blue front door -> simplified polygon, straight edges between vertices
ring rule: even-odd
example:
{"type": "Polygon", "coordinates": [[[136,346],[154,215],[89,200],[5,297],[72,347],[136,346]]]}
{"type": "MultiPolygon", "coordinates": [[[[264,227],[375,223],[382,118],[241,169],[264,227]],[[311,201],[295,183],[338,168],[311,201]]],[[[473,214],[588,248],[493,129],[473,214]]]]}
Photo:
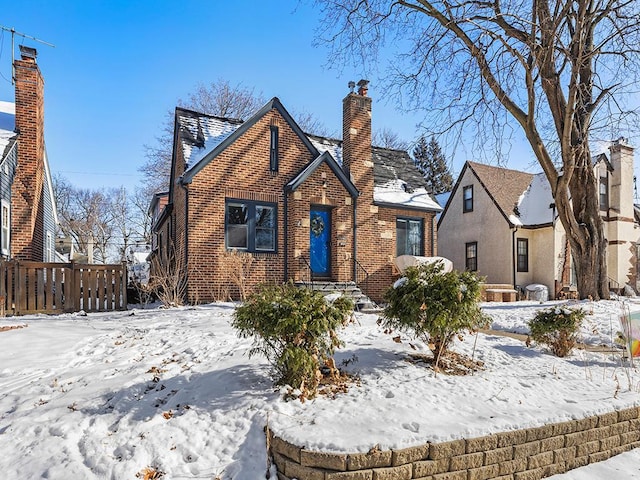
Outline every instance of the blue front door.
{"type": "Polygon", "coordinates": [[[330,211],[323,209],[312,209],[310,212],[310,263],[313,274],[317,276],[330,276],[330,226],[331,224],[330,211]]]}

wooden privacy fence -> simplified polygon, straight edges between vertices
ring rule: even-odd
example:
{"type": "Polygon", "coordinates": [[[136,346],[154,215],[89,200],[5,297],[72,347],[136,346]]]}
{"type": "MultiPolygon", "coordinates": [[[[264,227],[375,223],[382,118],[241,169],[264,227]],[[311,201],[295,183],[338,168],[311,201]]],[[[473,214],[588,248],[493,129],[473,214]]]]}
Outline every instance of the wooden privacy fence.
{"type": "Polygon", "coordinates": [[[127,273],[125,264],[106,265],[67,263],[47,263],[23,261],[0,261],[0,315],[21,315],[37,313],[45,313],[49,314],[84,311],[89,312],[123,310],[127,309],[127,298],[126,285],[127,273]]]}

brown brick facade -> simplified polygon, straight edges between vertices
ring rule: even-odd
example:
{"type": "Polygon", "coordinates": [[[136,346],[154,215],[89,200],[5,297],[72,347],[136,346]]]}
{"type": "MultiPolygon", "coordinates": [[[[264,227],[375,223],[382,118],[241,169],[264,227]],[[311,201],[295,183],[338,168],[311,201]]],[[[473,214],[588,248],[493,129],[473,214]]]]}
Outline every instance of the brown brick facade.
{"type": "Polygon", "coordinates": [[[177,257],[184,260],[184,274],[188,281],[186,302],[196,303],[240,298],[261,283],[277,284],[288,280],[305,281],[309,279],[310,247],[310,210],[326,209],[330,216],[330,275],[329,280],[344,282],[358,280],[361,287],[375,300],[380,300],[383,293],[393,282],[392,262],[396,254],[396,217],[423,219],[425,256],[435,254],[434,212],[390,208],[374,205],[374,177],[371,148],[371,98],[351,92],[344,100],[343,170],[331,158],[321,156],[291,121],[279,103],[253,118],[205,163],[196,164],[197,172],[192,174],[194,165],[184,166],[180,130],[176,132],[170,194],[171,216],[156,230],[165,241],[164,252],[174,247],[177,257]],[[225,244],[225,205],[230,200],[275,205],[277,214],[276,251],[268,253],[245,253],[229,251],[225,244]],[[271,128],[278,128],[278,169],[273,172],[270,164],[271,128]]]}

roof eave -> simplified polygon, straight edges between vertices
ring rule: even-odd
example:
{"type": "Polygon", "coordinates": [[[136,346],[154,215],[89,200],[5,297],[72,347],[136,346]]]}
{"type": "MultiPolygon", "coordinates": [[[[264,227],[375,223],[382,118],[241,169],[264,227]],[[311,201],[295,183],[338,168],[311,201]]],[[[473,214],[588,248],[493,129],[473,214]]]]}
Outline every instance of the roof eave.
{"type": "Polygon", "coordinates": [[[422,207],[411,205],[395,203],[375,201],[374,199],[373,205],[380,207],[386,208],[390,208],[408,210],[426,212],[430,212],[437,213],[443,211],[441,206],[439,209],[427,207],[422,207]]]}
{"type": "Polygon", "coordinates": [[[348,192],[353,199],[357,197],[361,194],[329,152],[327,151],[318,156],[313,160],[289,182],[285,186],[285,192],[290,192],[294,191],[311,176],[311,175],[322,163],[326,163],[348,192]]]}

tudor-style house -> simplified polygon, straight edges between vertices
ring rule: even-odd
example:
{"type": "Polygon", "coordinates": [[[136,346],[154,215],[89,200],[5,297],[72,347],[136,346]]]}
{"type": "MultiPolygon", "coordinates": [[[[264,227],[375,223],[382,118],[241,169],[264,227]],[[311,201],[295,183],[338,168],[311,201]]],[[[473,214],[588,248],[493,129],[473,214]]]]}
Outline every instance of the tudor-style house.
{"type": "Polygon", "coordinates": [[[436,256],[435,214],[442,209],[424,187],[424,182],[407,152],[371,147],[371,99],[367,94],[367,81],[361,81],[357,92],[351,91],[343,100],[343,141],[309,135],[303,132],[279,100],[275,97],[246,121],[215,117],[176,107],[171,175],[168,195],[158,194],[153,201],[154,222],[153,227],[152,277],[171,262],[183,271],[186,284],[186,301],[192,303],[239,297],[241,287],[251,289],[262,283],[280,283],[288,281],[328,280],[338,282],[357,282],[373,300],[379,300],[394,279],[394,258],[400,255],[436,256]]]}
{"type": "Polygon", "coordinates": [[[15,102],[0,102],[0,254],[3,259],[10,259],[51,262],[55,261],[55,238],[57,219],[53,188],[44,139],[44,82],[36,61],[37,53],[35,49],[20,45],[21,59],[14,61],[15,77],[15,102]]]}
{"type": "MultiPolygon", "coordinates": [[[[558,219],[549,184],[544,174],[533,174],[466,161],[438,223],[439,254],[453,261],[455,269],[477,271],[490,284],[506,284],[522,288],[534,283],[546,286],[550,297],[579,294],[575,289],[576,285],[570,250],[562,224],[558,219]]],[[[607,240],[607,268],[611,290],[618,291],[628,285],[637,288],[636,247],[640,234],[634,215],[633,193],[634,185],[633,148],[621,139],[612,143],[609,158],[604,153],[593,158],[593,167],[598,181],[600,208],[607,240]]]]}

